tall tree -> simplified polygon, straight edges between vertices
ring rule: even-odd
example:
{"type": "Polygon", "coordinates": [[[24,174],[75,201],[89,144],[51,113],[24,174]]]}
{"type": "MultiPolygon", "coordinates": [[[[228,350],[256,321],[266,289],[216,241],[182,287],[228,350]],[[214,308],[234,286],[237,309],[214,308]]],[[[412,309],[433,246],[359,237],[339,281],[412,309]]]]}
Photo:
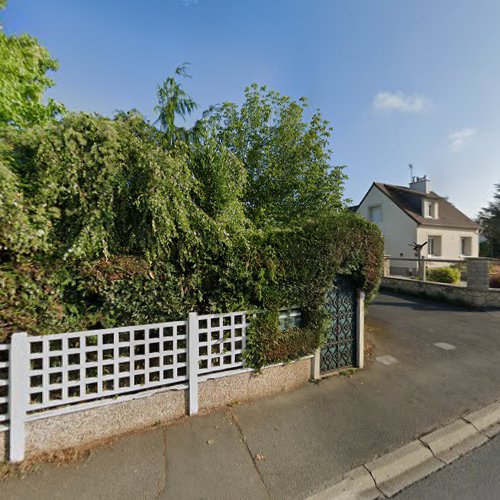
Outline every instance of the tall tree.
{"type": "MultiPolygon", "coordinates": [[[[53,80],[46,75],[49,70],[54,71],[58,69],[58,64],[50,55],[46,48],[42,47],[34,37],[26,34],[18,36],[8,36],[0,28],[0,126],[10,125],[17,127],[24,127],[42,123],[62,112],[64,106],[49,98],[46,104],[42,103],[43,93],[54,84],[53,80]]],[[[0,0],[0,9],[5,7],[6,2],[0,0]]]]}
{"type": "Polygon", "coordinates": [[[187,71],[188,63],[183,63],[157,89],[158,104],[155,108],[158,114],[157,122],[160,126],[162,140],[160,141],[173,156],[180,157],[186,162],[197,181],[197,188],[193,195],[193,200],[209,217],[238,232],[246,227],[242,198],[246,183],[246,171],[241,161],[222,143],[212,134],[204,119],[197,120],[190,129],[178,125],[179,119],[184,120],[190,116],[197,107],[196,103],[184,89],[180,80],[191,77],[187,71]]]}
{"type": "Polygon", "coordinates": [[[253,84],[245,90],[245,100],[241,108],[233,103],[226,103],[212,108],[204,114],[204,121],[221,143],[243,163],[247,171],[248,179],[243,198],[247,214],[258,226],[273,225],[284,226],[338,210],[342,205],[344,175],[341,167],[331,167],[329,143],[331,129],[318,110],[307,120],[305,116],[308,101],[304,98],[296,101],[279,93],[253,84]]]}
{"type": "Polygon", "coordinates": [[[492,202],[490,202],[488,206],[482,209],[479,215],[479,221],[481,225],[483,234],[487,239],[490,245],[493,256],[500,256],[500,183],[495,185],[496,191],[492,202]]]}
{"type": "Polygon", "coordinates": [[[189,137],[189,131],[183,127],[177,126],[176,121],[177,117],[184,119],[190,115],[197,107],[197,103],[186,93],[179,81],[179,77],[184,78],[192,78],[187,71],[188,63],[184,63],[176,69],[173,75],[168,76],[164,82],[158,87],[157,92],[158,103],[154,110],[158,113],[157,122],[164,134],[166,143],[169,148],[173,147],[177,141],[186,141],[189,137]]]}

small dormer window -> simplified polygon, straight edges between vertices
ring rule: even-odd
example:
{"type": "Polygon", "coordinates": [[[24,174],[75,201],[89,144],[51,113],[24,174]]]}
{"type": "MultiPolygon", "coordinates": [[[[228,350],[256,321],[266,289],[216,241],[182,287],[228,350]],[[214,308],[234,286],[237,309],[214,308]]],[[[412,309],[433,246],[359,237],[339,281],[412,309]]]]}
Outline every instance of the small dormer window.
{"type": "Polygon", "coordinates": [[[438,217],[438,210],[437,203],[433,201],[425,200],[424,203],[424,217],[433,219],[437,219],[438,217]]]}
{"type": "Polygon", "coordinates": [[[432,218],[434,218],[434,206],[432,202],[428,202],[427,205],[427,211],[428,209],[427,217],[432,218]]]}

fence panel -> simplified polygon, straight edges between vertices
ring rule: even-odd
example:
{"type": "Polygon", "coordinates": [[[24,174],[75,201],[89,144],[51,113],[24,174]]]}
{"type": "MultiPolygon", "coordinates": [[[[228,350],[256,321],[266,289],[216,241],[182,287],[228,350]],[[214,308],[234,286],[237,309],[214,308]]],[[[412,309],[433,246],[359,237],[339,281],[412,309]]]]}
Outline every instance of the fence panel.
{"type": "Polygon", "coordinates": [[[249,324],[247,321],[247,313],[243,312],[235,312],[226,314],[215,314],[201,315],[197,316],[199,341],[198,340],[199,375],[206,374],[243,367],[243,353],[246,343],[246,330],[249,324]]]}
{"type": "Polygon", "coordinates": [[[28,337],[30,357],[29,382],[29,398],[28,411],[34,411],[142,390],[181,383],[187,381],[187,321],[182,321],[163,323],[62,334],[28,337]]]}

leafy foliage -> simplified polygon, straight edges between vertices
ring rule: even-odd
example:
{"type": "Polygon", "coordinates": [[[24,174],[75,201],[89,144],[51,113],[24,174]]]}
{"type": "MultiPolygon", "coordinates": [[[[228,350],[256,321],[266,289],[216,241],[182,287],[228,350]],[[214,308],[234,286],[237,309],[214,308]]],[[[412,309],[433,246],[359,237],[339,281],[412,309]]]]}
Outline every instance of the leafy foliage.
{"type": "Polygon", "coordinates": [[[500,288],[500,271],[498,272],[490,275],[489,283],[489,287],[492,288],[500,288]]]}
{"type": "Polygon", "coordinates": [[[490,256],[496,257],[500,256],[500,183],[495,186],[496,190],[493,200],[487,207],[483,208],[479,215],[479,221],[481,225],[482,232],[487,239],[489,244],[490,256]]]}
{"type": "Polygon", "coordinates": [[[173,147],[178,141],[185,141],[189,139],[189,133],[185,128],[176,126],[175,121],[177,116],[184,119],[194,111],[197,107],[196,103],[184,90],[176,77],[190,78],[187,68],[188,64],[184,64],[176,68],[174,74],[168,77],[157,90],[158,103],[154,110],[158,113],[158,122],[164,134],[164,138],[169,147],[173,147]]]}
{"type": "Polygon", "coordinates": [[[178,126],[175,118],[188,116],[197,106],[177,80],[188,75],[184,65],[158,89],[159,130],[136,111],[118,113],[113,119],[85,113],[68,113],[58,121],[39,118],[22,122],[9,118],[0,129],[0,226],[0,330],[3,337],[20,330],[42,333],[179,319],[192,310],[203,312],[259,308],[265,312],[250,336],[248,361],[256,366],[291,359],[313,351],[325,334],[329,319],[324,306],[325,296],[339,273],[348,274],[370,295],[377,289],[382,267],[383,243],[378,227],[343,209],[343,170],[329,168],[328,125],[317,111],[308,123],[304,118],[306,104],[254,86],[247,89],[245,103],[240,107],[228,103],[208,111],[190,130],[178,126]],[[303,306],[304,328],[279,332],[277,310],[294,303],[303,306]]]}
{"type": "Polygon", "coordinates": [[[305,98],[295,101],[274,91],[253,84],[245,90],[245,100],[240,109],[235,103],[226,103],[212,108],[204,114],[204,121],[219,142],[229,149],[244,165],[248,174],[248,181],[244,194],[244,200],[247,216],[259,226],[285,226],[325,213],[330,213],[341,208],[344,176],[341,167],[331,168],[329,162],[331,154],[328,145],[331,129],[318,110],[307,123],[304,119],[307,105],[305,98]]]}
{"type": "Polygon", "coordinates": [[[442,268],[438,268],[430,269],[427,273],[427,277],[428,281],[443,283],[454,284],[460,280],[461,274],[460,270],[455,268],[449,267],[444,267],[442,268]]]}
{"type": "Polygon", "coordinates": [[[260,368],[264,366],[278,363],[291,361],[312,353],[318,346],[320,342],[319,331],[320,330],[294,327],[283,331],[278,326],[278,317],[277,312],[267,312],[256,316],[252,321],[248,329],[248,338],[245,353],[246,364],[251,367],[260,368]]]}
{"type": "Polygon", "coordinates": [[[4,341],[8,335],[16,331],[26,331],[32,334],[54,333],[60,331],[69,331],[86,327],[92,327],[99,323],[92,314],[92,308],[78,300],[75,288],[75,270],[58,265],[44,265],[31,261],[0,263],[0,341],[4,341]]]}
{"type": "MultiPolygon", "coordinates": [[[[0,28],[0,127],[8,126],[25,127],[40,123],[44,123],[65,110],[62,105],[49,98],[45,105],[41,101],[44,92],[54,84],[53,80],[47,76],[47,72],[57,70],[58,66],[56,61],[50,57],[49,52],[39,44],[35,38],[26,34],[18,36],[8,36],[0,28]]],[[[5,7],[6,2],[0,3],[0,9],[5,7]]]]}

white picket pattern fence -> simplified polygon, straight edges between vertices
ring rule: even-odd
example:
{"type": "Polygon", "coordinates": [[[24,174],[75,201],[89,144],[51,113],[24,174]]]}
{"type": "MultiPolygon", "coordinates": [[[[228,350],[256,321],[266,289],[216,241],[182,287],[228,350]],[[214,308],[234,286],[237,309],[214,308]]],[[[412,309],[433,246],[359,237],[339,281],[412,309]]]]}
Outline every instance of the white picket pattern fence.
{"type": "MultiPolygon", "coordinates": [[[[218,314],[204,314],[190,313],[186,320],[87,331],[35,336],[29,336],[24,332],[12,334],[9,344],[0,344],[0,431],[9,430],[9,457],[11,462],[23,461],[25,453],[25,424],[30,421],[60,414],[115,403],[147,391],[188,389],[190,415],[198,413],[198,383],[209,378],[240,373],[245,370],[243,357],[249,322],[256,312],[233,312],[218,314]]],[[[283,329],[300,324],[300,311],[295,307],[280,312],[280,324],[283,329]]]]}
{"type": "MultiPolygon", "coordinates": [[[[138,393],[153,390],[188,389],[190,415],[198,412],[198,382],[214,376],[222,376],[240,373],[244,367],[243,351],[246,345],[247,317],[251,317],[256,313],[234,312],[219,314],[204,314],[190,313],[187,320],[77,332],[35,336],[19,333],[12,335],[10,344],[0,344],[0,431],[9,429],[9,449],[11,462],[19,462],[25,458],[25,424],[31,420],[94,407],[121,401],[138,393]]],[[[292,309],[281,312],[280,321],[285,324],[295,324],[300,313],[292,309]]]]}
{"type": "Polygon", "coordinates": [[[30,364],[29,374],[30,384],[30,395],[28,411],[38,410],[141,390],[187,381],[187,321],[173,322],[63,334],[28,337],[30,364]]]}

